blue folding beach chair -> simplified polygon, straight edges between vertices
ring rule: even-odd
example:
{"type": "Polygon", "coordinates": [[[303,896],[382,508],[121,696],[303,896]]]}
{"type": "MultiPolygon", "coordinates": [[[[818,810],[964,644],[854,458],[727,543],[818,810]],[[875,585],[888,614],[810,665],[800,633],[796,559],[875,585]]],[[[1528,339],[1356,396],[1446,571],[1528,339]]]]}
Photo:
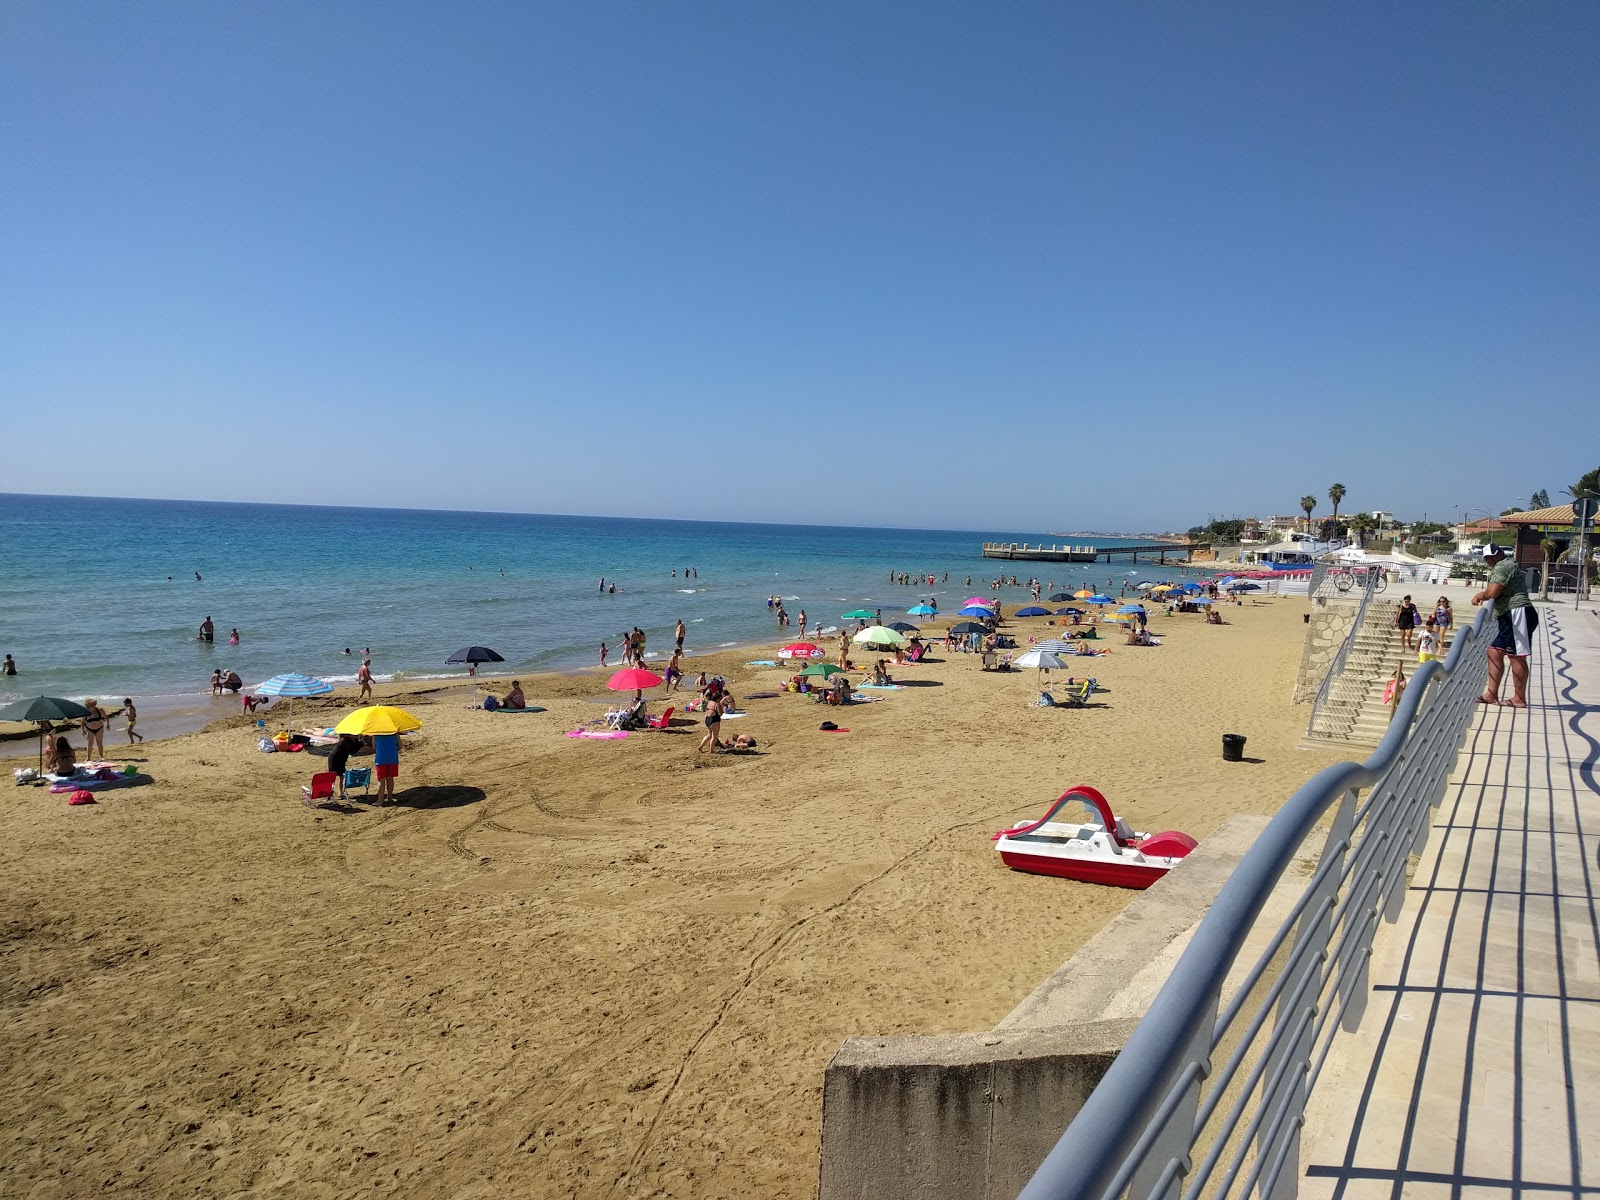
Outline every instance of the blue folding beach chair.
{"type": "Polygon", "coordinates": [[[347,792],[358,787],[363,790],[363,795],[370,795],[370,790],[372,771],[372,767],[348,768],[345,774],[345,788],[347,792]]]}

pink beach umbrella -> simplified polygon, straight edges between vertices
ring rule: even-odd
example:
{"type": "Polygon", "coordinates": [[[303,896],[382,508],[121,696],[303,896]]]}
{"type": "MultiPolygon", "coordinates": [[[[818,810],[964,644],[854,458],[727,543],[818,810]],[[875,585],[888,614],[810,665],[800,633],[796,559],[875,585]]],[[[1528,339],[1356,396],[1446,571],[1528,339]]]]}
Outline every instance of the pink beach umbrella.
{"type": "Polygon", "coordinates": [[[643,689],[661,684],[664,680],[661,676],[642,668],[626,668],[617,672],[608,679],[607,687],[612,690],[635,690],[637,699],[641,698],[643,689]]]}
{"type": "Polygon", "coordinates": [[[819,647],[811,643],[799,642],[784,646],[778,652],[778,657],[782,659],[809,659],[825,657],[826,652],[819,647]]]}

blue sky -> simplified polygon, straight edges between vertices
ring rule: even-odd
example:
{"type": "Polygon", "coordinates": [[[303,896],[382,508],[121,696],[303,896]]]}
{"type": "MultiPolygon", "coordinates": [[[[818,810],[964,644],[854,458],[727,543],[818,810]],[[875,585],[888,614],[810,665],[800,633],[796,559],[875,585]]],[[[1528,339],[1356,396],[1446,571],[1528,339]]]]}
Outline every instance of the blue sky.
{"type": "Polygon", "coordinates": [[[1344,482],[1345,506],[1442,519],[1564,488],[1600,462],[1600,219],[1600,6],[1584,3],[941,4],[97,3],[7,1],[0,11],[0,393],[10,444],[2,490],[964,528],[1179,529],[1213,516],[1297,511],[1298,497],[1344,482]]]}

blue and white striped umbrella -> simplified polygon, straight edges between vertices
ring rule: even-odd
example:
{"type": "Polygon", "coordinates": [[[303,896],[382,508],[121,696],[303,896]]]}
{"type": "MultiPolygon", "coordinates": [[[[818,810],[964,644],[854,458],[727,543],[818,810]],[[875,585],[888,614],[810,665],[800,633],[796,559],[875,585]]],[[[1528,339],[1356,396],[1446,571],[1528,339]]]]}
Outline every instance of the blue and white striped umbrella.
{"type": "Polygon", "coordinates": [[[299,673],[286,673],[275,676],[254,688],[257,695],[263,695],[285,697],[307,697],[331,693],[334,689],[332,685],[320,679],[299,673]]]}

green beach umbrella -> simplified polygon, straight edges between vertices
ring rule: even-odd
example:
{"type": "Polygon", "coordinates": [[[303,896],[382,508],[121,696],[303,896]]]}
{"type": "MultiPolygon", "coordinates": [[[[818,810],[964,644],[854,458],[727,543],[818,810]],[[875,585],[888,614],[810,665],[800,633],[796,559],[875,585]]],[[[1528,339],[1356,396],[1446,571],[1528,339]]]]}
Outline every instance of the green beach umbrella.
{"type": "MultiPolygon", "coordinates": [[[[28,721],[44,723],[59,720],[68,720],[89,716],[89,708],[70,699],[42,696],[22,699],[0,708],[0,721],[28,721]]],[[[39,754],[39,768],[42,775],[43,749],[46,730],[41,723],[39,754]]]]}
{"type": "Polygon", "coordinates": [[[842,619],[846,620],[859,619],[875,619],[876,613],[870,610],[859,609],[843,614],[842,619]]]}
{"type": "Polygon", "coordinates": [[[843,668],[833,664],[821,662],[817,662],[809,665],[798,673],[802,676],[806,676],[828,678],[835,674],[843,673],[843,668]]]}
{"type": "Polygon", "coordinates": [[[905,644],[907,640],[904,635],[886,627],[880,626],[871,626],[856,634],[852,640],[857,644],[885,645],[892,646],[905,644]]]}

